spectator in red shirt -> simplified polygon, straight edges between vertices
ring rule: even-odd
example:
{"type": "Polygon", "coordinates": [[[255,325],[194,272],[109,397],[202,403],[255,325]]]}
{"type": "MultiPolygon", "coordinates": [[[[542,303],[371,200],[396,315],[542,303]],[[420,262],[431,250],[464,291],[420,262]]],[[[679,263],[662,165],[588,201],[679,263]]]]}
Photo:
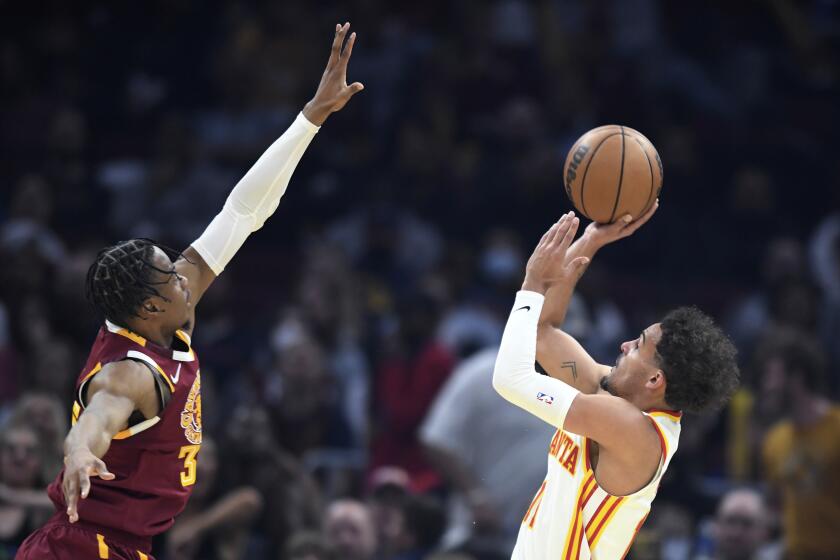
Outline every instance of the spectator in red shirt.
{"type": "Polygon", "coordinates": [[[371,469],[386,465],[400,466],[408,472],[413,491],[423,492],[440,484],[440,478],[425,459],[417,437],[418,429],[439,390],[452,371],[455,359],[448,349],[433,336],[440,316],[440,305],[428,292],[420,292],[405,299],[398,310],[399,326],[392,350],[379,364],[376,387],[378,420],[373,442],[371,469]]]}

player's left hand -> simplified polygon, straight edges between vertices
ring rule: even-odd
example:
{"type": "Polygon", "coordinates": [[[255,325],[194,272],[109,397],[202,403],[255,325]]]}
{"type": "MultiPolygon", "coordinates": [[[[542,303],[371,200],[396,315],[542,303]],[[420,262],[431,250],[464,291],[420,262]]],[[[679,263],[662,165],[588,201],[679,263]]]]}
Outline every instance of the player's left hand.
{"type": "Polygon", "coordinates": [[[350,27],[349,22],[342,25],[336,25],[335,34],[329,59],[315,95],[306,105],[303,110],[304,116],[314,124],[320,126],[331,113],[341,110],[353,95],[364,89],[363,83],[354,82],[348,86],[346,79],[347,68],[355,40],[356,33],[351,33],[345,44],[345,40],[350,27]]]}
{"type": "Polygon", "coordinates": [[[657,198],[653,205],[643,214],[637,218],[628,214],[623,216],[611,224],[601,224],[594,222],[588,225],[585,230],[581,238],[593,243],[598,248],[626,237],[630,236],[651,219],[659,207],[659,199],[657,198]]]}
{"type": "Polygon", "coordinates": [[[109,472],[104,462],[86,449],[78,449],[65,456],[65,467],[63,481],[63,492],[67,508],[66,512],[71,523],[75,523],[79,519],[78,510],[78,498],[84,499],[88,496],[91,487],[90,476],[97,476],[105,480],[112,480],[116,477],[109,472]]]}
{"type": "Polygon", "coordinates": [[[526,266],[525,279],[521,289],[544,294],[552,284],[571,277],[582,272],[589,261],[589,257],[576,257],[566,263],[566,254],[579,226],[579,220],[572,212],[565,214],[544,234],[529,260],[526,266]]]}

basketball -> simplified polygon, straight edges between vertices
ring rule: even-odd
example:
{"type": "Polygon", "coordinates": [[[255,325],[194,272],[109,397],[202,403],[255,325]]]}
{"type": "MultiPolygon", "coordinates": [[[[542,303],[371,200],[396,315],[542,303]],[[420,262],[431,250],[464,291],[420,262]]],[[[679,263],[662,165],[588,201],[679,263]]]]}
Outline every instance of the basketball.
{"type": "Polygon", "coordinates": [[[659,195],[663,180],[663,167],[657,151],[651,142],[643,135],[634,129],[618,125],[607,125],[590,130],[577,140],[569,152],[564,167],[564,180],[566,193],[576,209],[587,218],[600,223],[610,223],[628,213],[635,219],[649,209],[659,195]]]}

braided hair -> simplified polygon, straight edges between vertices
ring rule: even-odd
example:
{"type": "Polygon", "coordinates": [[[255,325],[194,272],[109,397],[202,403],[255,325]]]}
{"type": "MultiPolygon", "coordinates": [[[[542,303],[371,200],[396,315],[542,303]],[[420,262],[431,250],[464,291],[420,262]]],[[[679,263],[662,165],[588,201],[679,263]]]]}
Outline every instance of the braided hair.
{"type": "Polygon", "coordinates": [[[130,318],[139,316],[137,312],[142,304],[150,297],[156,296],[168,301],[155,286],[167,283],[169,275],[176,274],[171,270],[161,269],[153,263],[154,248],[159,247],[174,262],[182,254],[149,239],[139,238],[120,242],[99,251],[93,263],[88,270],[86,280],[86,296],[89,302],[107,319],[117,324],[124,326],[130,318]],[[168,276],[165,281],[155,281],[154,272],[168,276]]]}

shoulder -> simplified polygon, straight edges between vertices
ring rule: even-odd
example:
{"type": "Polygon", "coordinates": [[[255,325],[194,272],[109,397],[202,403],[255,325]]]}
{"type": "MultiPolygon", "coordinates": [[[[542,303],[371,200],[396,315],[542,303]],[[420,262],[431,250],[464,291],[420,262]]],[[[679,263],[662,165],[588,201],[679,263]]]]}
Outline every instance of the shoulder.
{"type": "Polygon", "coordinates": [[[129,398],[136,401],[155,392],[155,384],[153,376],[147,366],[142,363],[132,360],[122,360],[104,365],[100,371],[91,379],[88,394],[92,397],[95,393],[103,392],[116,396],[129,398]]]}
{"type": "Polygon", "coordinates": [[[630,424],[635,424],[641,426],[649,424],[645,414],[638,408],[627,400],[623,398],[615,396],[600,389],[597,393],[593,394],[581,393],[577,396],[576,401],[588,413],[594,415],[606,415],[611,419],[620,419],[630,424]]]}
{"type": "Polygon", "coordinates": [[[584,434],[594,440],[603,448],[622,455],[630,454],[635,457],[653,452],[659,453],[661,447],[659,434],[651,418],[644,414],[641,410],[625,399],[605,393],[589,394],[580,393],[572,404],[575,409],[576,423],[581,423],[586,429],[584,434]]]}

